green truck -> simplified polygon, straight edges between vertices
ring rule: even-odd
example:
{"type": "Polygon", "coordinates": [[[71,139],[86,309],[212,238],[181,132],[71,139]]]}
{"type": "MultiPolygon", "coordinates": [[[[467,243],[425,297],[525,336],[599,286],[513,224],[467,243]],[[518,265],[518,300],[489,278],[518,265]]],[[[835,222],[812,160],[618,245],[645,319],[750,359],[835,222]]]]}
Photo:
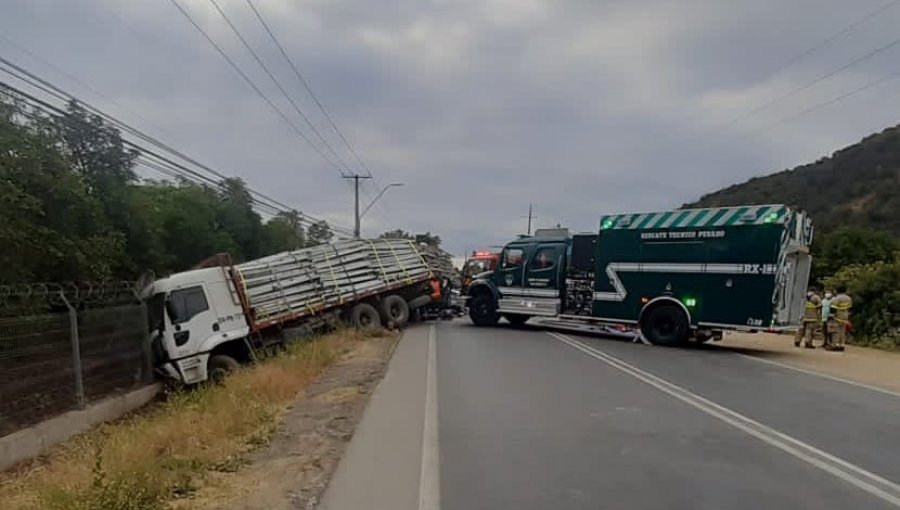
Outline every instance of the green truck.
{"type": "Polygon", "coordinates": [[[603,324],[630,327],[645,342],[663,345],[682,345],[693,339],[701,342],[722,337],[723,330],[775,330],[795,328],[802,319],[811,262],[809,249],[814,230],[806,214],[783,205],[750,205],[739,207],[684,209],[651,213],[603,215],[596,232],[570,235],[566,229],[538,230],[535,235],[514,240],[505,246],[495,270],[481,274],[469,289],[467,304],[472,322],[478,326],[496,325],[501,317],[518,326],[536,316],[574,324],[603,324]]]}

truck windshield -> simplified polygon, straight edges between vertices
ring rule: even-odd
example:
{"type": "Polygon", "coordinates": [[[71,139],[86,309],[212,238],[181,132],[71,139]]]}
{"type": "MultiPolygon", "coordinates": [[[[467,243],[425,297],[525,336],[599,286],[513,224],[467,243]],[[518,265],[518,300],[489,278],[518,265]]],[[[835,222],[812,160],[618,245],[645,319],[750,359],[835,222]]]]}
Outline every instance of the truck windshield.
{"type": "Polygon", "coordinates": [[[463,277],[469,277],[491,270],[491,260],[487,259],[471,259],[467,261],[463,271],[463,277]]]}
{"type": "Polygon", "coordinates": [[[166,302],[166,309],[172,324],[180,324],[188,321],[193,317],[198,314],[209,309],[208,303],[202,285],[188,288],[181,289],[171,292],[166,302]]]}

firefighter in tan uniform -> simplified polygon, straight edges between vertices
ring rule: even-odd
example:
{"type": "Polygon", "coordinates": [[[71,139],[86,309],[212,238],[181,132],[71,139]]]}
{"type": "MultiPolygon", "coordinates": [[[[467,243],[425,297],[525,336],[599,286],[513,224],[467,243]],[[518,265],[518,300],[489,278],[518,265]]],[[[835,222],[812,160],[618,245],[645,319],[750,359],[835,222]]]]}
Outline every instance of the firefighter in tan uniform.
{"type": "Polygon", "coordinates": [[[803,343],[806,348],[814,348],[813,339],[821,321],[821,300],[814,290],[810,290],[807,295],[803,320],[802,325],[798,328],[795,340],[794,345],[798,347],[803,343]]]}
{"type": "Polygon", "coordinates": [[[831,343],[825,347],[829,350],[843,351],[847,333],[851,326],[850,319],[850,311],[852,307],[852,299],[846,292],[846,288],[842,286],[837,288],[837,295],[833,298],[831,306],[831,314],[828,321],[828,326],[831,339],[831,343]]]}

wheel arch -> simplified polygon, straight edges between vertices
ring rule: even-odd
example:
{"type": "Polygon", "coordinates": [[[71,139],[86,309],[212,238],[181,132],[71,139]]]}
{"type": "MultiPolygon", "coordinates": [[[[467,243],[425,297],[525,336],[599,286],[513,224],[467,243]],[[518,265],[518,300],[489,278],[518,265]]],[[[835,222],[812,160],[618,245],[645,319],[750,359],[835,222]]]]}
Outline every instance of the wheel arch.
{"type": "Polygon", "coordinates": [[[234,359],[243,364],[250,363],[253,359],[253,353],[251,353],[244,338],[240,338],[227,341],[217,345],[209,352],[210,360],[213,356],[220,355],[225,355],[234,359]]]}
{"type": "Polygon", "coordinates": [[[471,284],[468,290],[468,298],[470,299],[478,295],[485,294],[489,294],[495,301],[499,301],[499,292],[493,285],[485,281],[476,281],[471,284]]]}
{"type": "Polygon", "coordinates": [[[646,314],[653,308],[666,304],[675,304],[684,312],[688,322],[689,327],[693,327],[693,318],[688,308],[680,301],[672,296],[664,295],[653,298],[644,305],[638,317],[638,323],[640,324],[646,314]]]}

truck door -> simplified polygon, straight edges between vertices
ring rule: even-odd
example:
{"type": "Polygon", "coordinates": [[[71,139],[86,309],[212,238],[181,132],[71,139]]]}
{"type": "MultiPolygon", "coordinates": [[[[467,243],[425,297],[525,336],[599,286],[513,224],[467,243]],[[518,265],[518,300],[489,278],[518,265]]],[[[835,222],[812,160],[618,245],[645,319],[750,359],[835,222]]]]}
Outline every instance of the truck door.
{"type": "Polygon", "coordinates": [[[520,296],[522,293],[524,266],[526,257],[526,245],[518,245],[516,246],[507,246],[501,254],[499,265],[495,273],[499,279],[495,283],[500,293],[505,297],[510,296],[520,296]]]}
{"type": "Polygon", "coordinates": [[[562,260],[565,254],[565,245],[560,243],[552,244],[539,244],[535,243],[514,256],[522,255],[516,267],[512,267],[508,258],[501,260],[500,274],[504,284],[511,282],[510,286],[500,287],[501,295],[498,311],[502,313],[531,316],[554,316],[559,313],[560,301],[558,286],[560,279],[559,272],[563,264],[562,260]]]}
{"type": "Polygon", "coordinates": [[[553,244],[540,244],[533,250],[528,259],[528,263],[525,268],[525,279],[524,284],[526,296],[546,298],[559,298],[559,284],[562,278],[561,274],[566,248],[564,244],[557,243],[553,244]]]}
{"type": "Polygon", "coordinates": [[[170,292],[166,300],[166,311],[172,326],[171,330],[166,332],[167,339],[170,343],[171,358],[179,358],[197,354],[205,340],[219,331],[219,327],[215,311],[211,307],[204,285],[200,283],[176,289],[170,292]]]}

